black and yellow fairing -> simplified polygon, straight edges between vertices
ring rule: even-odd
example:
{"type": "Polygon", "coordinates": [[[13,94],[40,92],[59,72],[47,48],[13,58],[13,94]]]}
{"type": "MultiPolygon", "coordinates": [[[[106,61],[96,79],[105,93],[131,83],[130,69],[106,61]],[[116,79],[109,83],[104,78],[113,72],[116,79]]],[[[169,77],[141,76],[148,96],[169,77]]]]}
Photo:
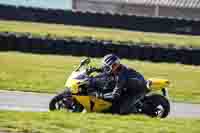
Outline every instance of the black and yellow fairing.
{"type": "Polygon", "coordinates": [[[150,84],[150,89],[153,91],[158,90],[162,90],[164,88],[168,88],[170,84],[169,80],[166,79],[152,78],[150,80],[149,78],[150,84]]]}
{"type": "Polygon", "coordinates": [[[81,89],[80,87],[87,82],[84,77],[82,78],[78,78],[76,77],[80,75],[80,72],[73,72],[71,76],[68,79],[65,85],[66,87],[71,89],[71,91],[73,94],[73,98],[75,98],[87,111],[88,112],[101,112],[110,108],[112,104],[111,102],[106,101],[102,99],[97,98],[94,96],[84,96],[76,95],[81,89]]]}
{"type": "Polygon", "coordinates": [[[112,106],[112,103],[104,100],[102,99],[97,98],[94,96],[78,96],[74,95],[73,97],[82,105],[83,105],[86,110],[88,111],[86,112],[100,112],[104,111],[108,109],[112,106]]]}
{"type": "MultiPolygon", "coordinates": [[[[101,112],[108,109],[112,106],[112,103],[104,100],[102,99],[97,98],[94,96],[85,96],[75,95],[79,92],[81,84],[82,86],[86,82],[83,77],[83,79],[79,78],[80,79],[75,78],[76,76],[77,75],[81,73],[77,72],[74,72],[68,79],[65,85],[66,87],[71,89],[71,91],[73,94],[73,98],[75,98],[87,111],[88,112],[101,112]]],[[[150,83],[150,89],[151,91],[162,90],[164,88],[168,87],[170,83],[169,80],[164,79],[160,79],[153,78],[149,79],[150,83]]]]}

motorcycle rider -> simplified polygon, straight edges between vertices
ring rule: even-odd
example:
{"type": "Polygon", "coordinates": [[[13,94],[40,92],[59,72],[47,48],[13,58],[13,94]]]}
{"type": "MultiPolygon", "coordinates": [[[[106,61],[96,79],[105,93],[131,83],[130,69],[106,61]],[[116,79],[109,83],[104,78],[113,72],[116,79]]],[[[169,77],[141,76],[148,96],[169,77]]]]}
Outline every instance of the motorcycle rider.
{"type": "MultiPolygon", "coordinates": [[[[112,112],[115,113],[124,114],[129,113],[130,109],[131,109],[132,113],[135,109],[134,105],[130,105],[133,103],[137,100],[138,96],[139,96],[144,93],[148,90],[148,86],[147,82],[141,74],[135,70],[124,65],[120,63],[120,61],[119,57],[113,54],[109,54],[105,56],[104,57],[102,61],[103,67],[102,67],[105,78],[107,78],[106,80],[104,79],[104,81],[108,82],[110,89],[111,87],[113,92],[102,95],[101,97],[106,100],[111,100],[112,102],[112,112]]],[[[93,78],[93,84],[97,84],[102,81],[102,79],[97,77],[98,78],[93,78]]]]}

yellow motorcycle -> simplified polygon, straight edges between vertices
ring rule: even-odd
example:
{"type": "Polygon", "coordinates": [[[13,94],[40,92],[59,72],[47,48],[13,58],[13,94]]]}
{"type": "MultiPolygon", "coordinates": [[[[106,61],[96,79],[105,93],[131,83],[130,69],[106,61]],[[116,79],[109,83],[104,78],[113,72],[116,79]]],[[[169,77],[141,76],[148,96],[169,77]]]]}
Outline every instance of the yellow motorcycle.
{"type": "MultiPolygon", "coordinates": [[[[89,68],[91,68],[89,64],[90,64],[90,59],[88,58],[83,60],[82,60],[80,64],[76,70],[74,70],[67,80],[65,86],[66,90],[59,94],[58,94],[52,98],[49,104],[49,108],[51,111],[54,110],[58,110],[63,109],[72,112],[81,112],[85,111],[88,112],[111,113],[112,102],[109,101],[101,98],[99,95],[102,95],[102,88],[100,89],[97,87],[93,88],[89,88],[88,85],[88,78],[92,78],[93,74],[89,73],[88,72],[89,68]]],[[[130,114],[144,114],[152,117],[156,117],[163,118],[167,117],[170,111],[170,104],[168,98],[168,93],[167,88],[170,84],[169,80],[163,79],[152,78],[147,80],[149,90],[144,94],[138,97],[137,98],[129,107],[130,114]],[[131,111],[132,107],[134,107],[133,111],[131,111]]]]}

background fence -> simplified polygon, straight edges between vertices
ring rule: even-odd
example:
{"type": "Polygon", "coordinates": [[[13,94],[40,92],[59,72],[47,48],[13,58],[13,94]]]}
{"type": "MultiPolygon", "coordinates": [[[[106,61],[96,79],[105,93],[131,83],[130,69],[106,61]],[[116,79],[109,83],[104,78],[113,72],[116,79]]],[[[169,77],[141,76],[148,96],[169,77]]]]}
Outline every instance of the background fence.
{"type": "Polygon", "coordinates": [[[0,4],[4,4],[16,6],[34,7],[45,8],[59,9],[72,10],[72,0],[57,0],[59,1],[55,0],[0,0],[0,4]]]}
{"type": "Polygon", "coordinates": [[[161,16],[179,18],[196,19],[200,19],[200,7],[199,0],[73,0],[73,9],[84,11],[107,12],[125,14],[133,14],[141,16],[161,16]]]}

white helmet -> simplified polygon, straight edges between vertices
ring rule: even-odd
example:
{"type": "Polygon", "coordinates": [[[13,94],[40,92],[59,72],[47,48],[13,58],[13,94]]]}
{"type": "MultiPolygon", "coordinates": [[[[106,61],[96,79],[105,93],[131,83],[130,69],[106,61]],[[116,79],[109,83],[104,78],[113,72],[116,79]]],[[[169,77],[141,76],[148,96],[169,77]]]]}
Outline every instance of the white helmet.
{"type": "Polygon", "coordinates": [[[112,70],[112,65],[115,64],[120,64],[120,60],[119,57],[113,54],[109,54],[105,56],[104,57],[102,61],[103,67],[106,72],[110,73],[112,70]]]}

